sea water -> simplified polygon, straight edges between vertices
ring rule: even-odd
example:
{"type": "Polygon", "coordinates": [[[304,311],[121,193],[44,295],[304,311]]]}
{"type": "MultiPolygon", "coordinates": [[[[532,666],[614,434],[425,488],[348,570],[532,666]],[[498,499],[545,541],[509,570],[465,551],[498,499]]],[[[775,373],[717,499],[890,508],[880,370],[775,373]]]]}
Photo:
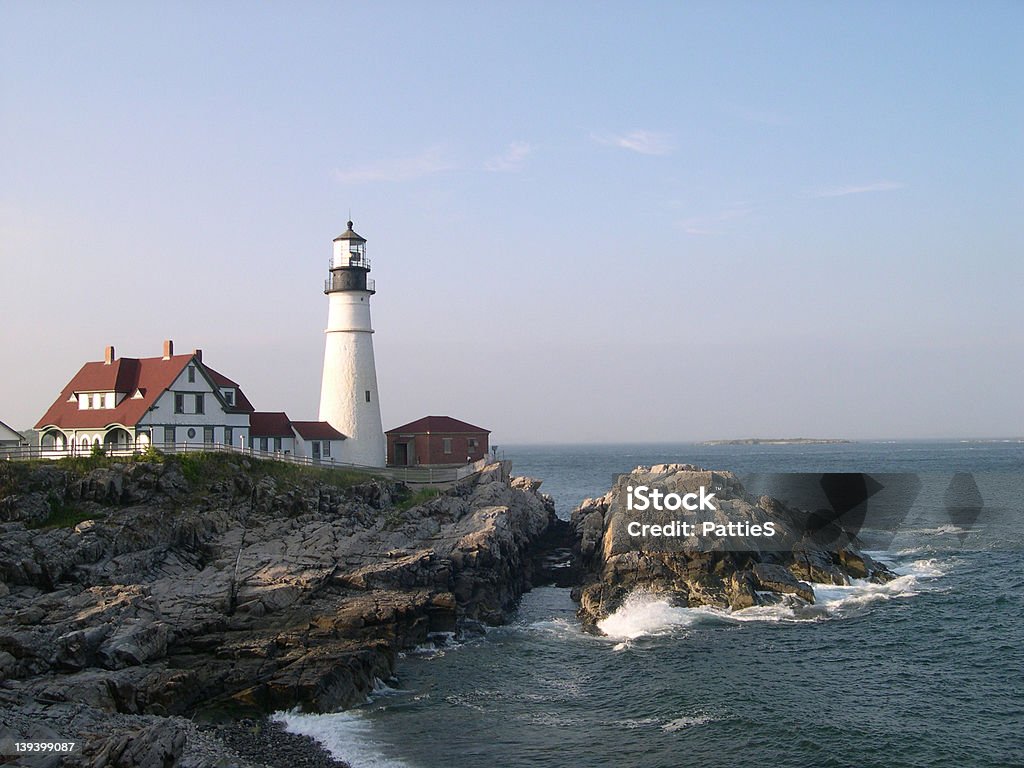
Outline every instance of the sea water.
{"type": "Polygon", "coordinates": [[[353,766],[463,767],[496,766],[733,766],[753,764],[793,766],[1024,766],[1024,444],[1017,442],[919,443],[759,446],[524,446],[505,449],[516,473],[542,478],[564,518],[584,497],[603,495],[615,475],[641,464],[684,462],[744,473],[854,471],[936,474],[973,473],[988,505],[973,527],[954,526],[933,499],[917,506],[886,551],[872,552],[900,575],[889,584],[814,585],[815,605],[791,603],[733,611],[673,606],[659,596],[637,592],[601,624],[602,636],[581,630],[568,590],[545,586],[525,595],[515,621],[472,641],[405,655],[398,663],[399,687],[378,689],[363,708],[325,715],[279,714],[290,730],[311,735],[353,766]]]}

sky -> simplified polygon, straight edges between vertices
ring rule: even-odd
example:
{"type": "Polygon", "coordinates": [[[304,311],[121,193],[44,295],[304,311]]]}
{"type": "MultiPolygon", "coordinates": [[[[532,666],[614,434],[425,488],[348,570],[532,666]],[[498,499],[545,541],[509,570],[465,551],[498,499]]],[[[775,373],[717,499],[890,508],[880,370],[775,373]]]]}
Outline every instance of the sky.
{"type": "Polygon", "coordinates": [[[156,356],[167,337],[237,381],[259,410],[286,410],[293,419],[317,418],[327,301],[322,292],[332,241],[351,215],[372,259],[374,340],[384,429],[430,414],[452,416],[492,429],[492,443],[681,441],[751,437],[908,438],[1015,437],[1024,435],[1024,88],[1024,2],[944,2],[102,3],[14,2],[0,1],[0,419],[18,429],[32,427],[77,369],[112,343],[120,356],[156,356]]]}

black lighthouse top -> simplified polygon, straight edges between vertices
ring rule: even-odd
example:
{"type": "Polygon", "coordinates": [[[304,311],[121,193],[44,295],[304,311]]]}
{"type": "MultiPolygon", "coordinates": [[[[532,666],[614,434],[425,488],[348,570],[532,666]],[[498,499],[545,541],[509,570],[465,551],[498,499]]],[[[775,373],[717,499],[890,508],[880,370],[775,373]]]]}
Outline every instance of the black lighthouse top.
{"type": "Polygon", "coordinates": [[[350,219],[347,223],[347,230],[335,238],[335,242],[343,240],[355,241],[365,243],[365,239],[353,231],[353,223],[350,219]]]}
{"type": "Polygon", "coordinates": [[[366,277],[370,269],[370,262],[366,254],[366,240],[353,230],[353,223],[350,219],[347,223],[347,230],[333,240],[333,253],[329,264],[330,276],[325,283],[324,292],[328,294],[345,291],[364,291],[374,293],[374,281],[366,277]]]}

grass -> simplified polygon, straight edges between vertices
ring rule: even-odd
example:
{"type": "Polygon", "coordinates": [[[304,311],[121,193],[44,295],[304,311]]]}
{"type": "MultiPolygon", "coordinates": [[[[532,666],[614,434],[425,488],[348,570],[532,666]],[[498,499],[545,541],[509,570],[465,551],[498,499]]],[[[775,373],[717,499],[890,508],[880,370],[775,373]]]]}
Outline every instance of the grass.
{"type": "Polygon", "coordinates": [[[343,469],[292,464],[287,462],[242,455],[219,452],[191,452],[165,456],[164,461],[178,465],[191,490],[191,496],[201,495],[216,484],[232,481],[238,475],[246,475],[255,482],[268,477],[280,485],[309,489],[319,485],[345,489],[371,481],[378,476],[343,469]]]}
{"type": "Polygon", "coordinates": [[[405,521],[404,512],[414,507],[425,503],[441,495],[442,491],[437,488],[423,488],[414,492],[406,491],[407,495],[392,506],[384,511],[385,526],[389,529],[395,529],[405,521]]]}
{"type": "MultiPolygon", "coordinates": [[[[240,475],[248,475],[254,482],[268,476],[281,485],[310,489],[318,485],[345,489],[382,478],[377,475],[338,468],[307,466],[237,454],[217,452],[200,452],[164,455],[157,450],[151,449],[132,456],[106,456],[98,452],[94,455],[67,457],[54,461],[43,459],[24,461],[0,462],[0,498],[13,493],[20,493],[41,488],[33,479],[40,467],[56,467],[81,477],[97,469],[135,463],[150,463],[177,464],[190,489],[189,496],[200,497],[218,483],[229,482],[240,475]]],[[[85,513],[54,498],[50,500],[51,514],[34,528],[72,527],[96,514],[85,513]]],[[[436,490],[426,490],[410,495],[399,503],[402,511],[438,495],[436,490]]]]}
{"type": "Polygon", "coordinates": [[[423,488],[411,494],[407,497],[399,501],[394,507],[398,511],[402,512],[424,503],[434,498],[438,497],[441,493],[440,489],[434,488],[423,488]]]}
{"type": "Polygon", "coordinates": [[[85,521],[103,516],[94,511],[87,512],[73,505],[67,504],[52,496],[47,499],[51,511],[46,519],[26,527],[33,529],[45,529],[72,528],[85,521]]]}
{"type": "Polygon", "coordinates": [[[338,468],[297,465],[286,462],[269,459],[259,459],[248,457],[262,473],[281,481],[299,483],[306,481],[313,481],[341,487],[348,487],[361,484],[374,479],[381,479],[380,476],[338,468]]]}

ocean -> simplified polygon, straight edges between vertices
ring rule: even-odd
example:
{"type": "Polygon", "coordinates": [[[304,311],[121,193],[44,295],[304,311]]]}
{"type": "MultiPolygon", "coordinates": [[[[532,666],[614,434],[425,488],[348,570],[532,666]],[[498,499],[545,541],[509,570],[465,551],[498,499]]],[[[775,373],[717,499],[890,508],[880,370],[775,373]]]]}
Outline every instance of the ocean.
{"type": "Polygon", "coordinates": [[[515,473],[541,478],[563,518],[585,497],[604,495],[616,474],[653,463],[682,462],[747,474],[790,472],[916,473],[923,479],[921,495],[894,536],[885,537],[885,550],[871,552],[901,575],[887,585],[815,586],[815,607],[757,607],[738,612],[674,607],[653,595],[635,594],[601,625],[605,637],[581,631],[568,590],[545,586],[525,595],[515,621],[462,644],[446,641],[405,654],[398,664],[398,686],[381,686],[362,708],[326,715],[278,714],[290,730],[311,735],[355,768],[456,768],[549,766],[728,767],[755,764],[778,766],[1024,766],[1024,441],[866,442],[828,445],[732,446],[674,445],[565,446],[512,446],[504,449],[515,473]],[[984,508],[969,522],[950,520],[941,494],[956,474],[976,482],[984,508]]]}

